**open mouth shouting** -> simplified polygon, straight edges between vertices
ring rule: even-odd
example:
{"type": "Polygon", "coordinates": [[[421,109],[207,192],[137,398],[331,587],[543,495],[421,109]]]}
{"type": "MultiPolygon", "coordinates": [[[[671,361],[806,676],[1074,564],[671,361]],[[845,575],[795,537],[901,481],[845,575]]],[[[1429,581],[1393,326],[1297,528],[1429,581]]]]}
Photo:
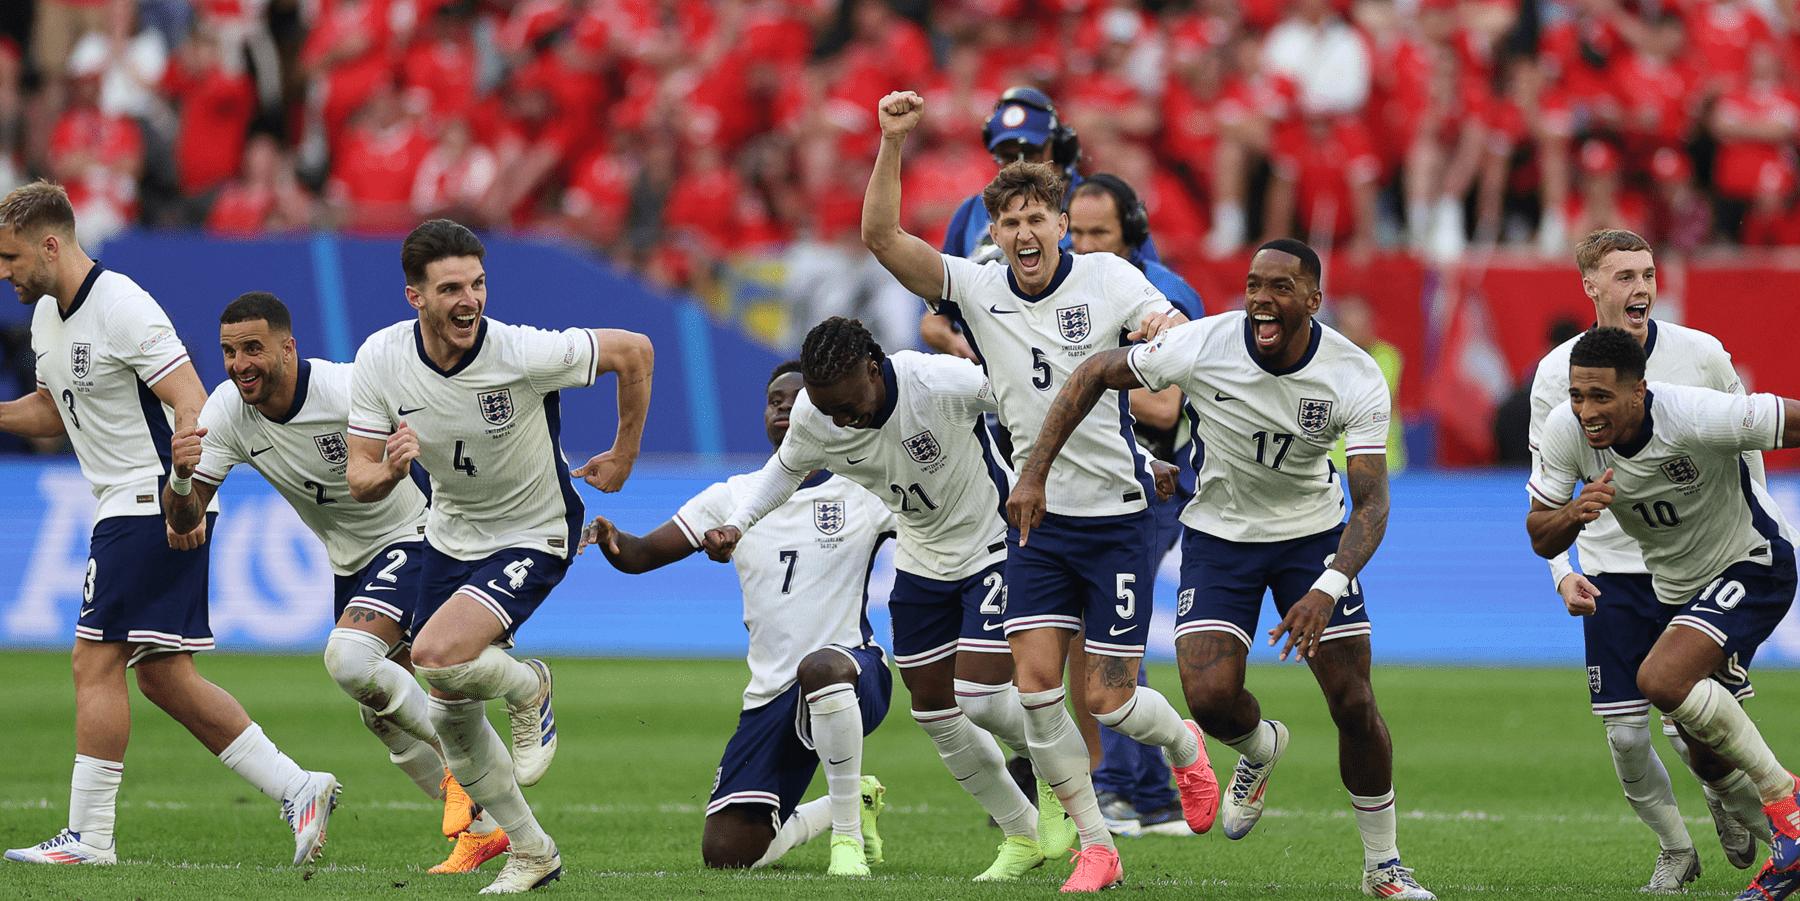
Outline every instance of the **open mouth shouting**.
{"type": "Polygon", "coordinates": [[[1585,437],[1591,447],[1600,448],[1610,446],[1610,422],[1604,419],[1598,420],[1582,420],[1582,426],[1585,437]]]}
{"type": "Polygon", "coordinates": [[[1018,249],[1017,258],[1021,269],[1029,273],[1036,273],[1042,265],[1042,251],[1040,247],[1033,246],[1018,249]]]}
{"type": "Polygon", "coordinates": [[[466,313],[453,313],[449,318],[449,324],[452,334],[458,339],[471,341],[479,324],[480,310],[474,310],[466,313]]]}
{"type": "Polygon", "coordinates": [[[1283,328],[1281,322],[1273,313],[1265,312],[1250,313],[1253,332],[1257,346],[1262,349],[1270,349],[1276,347],[1281,342],[1283,335],[1283,328]]]}
{"type": "Polygon", "coordinates": [[[1628,325],[1635,330],[1644,328],[1648,320],[1650,305],[1648,300],[1635,300],[1625,307],[1625,314],[1628,325]]]}

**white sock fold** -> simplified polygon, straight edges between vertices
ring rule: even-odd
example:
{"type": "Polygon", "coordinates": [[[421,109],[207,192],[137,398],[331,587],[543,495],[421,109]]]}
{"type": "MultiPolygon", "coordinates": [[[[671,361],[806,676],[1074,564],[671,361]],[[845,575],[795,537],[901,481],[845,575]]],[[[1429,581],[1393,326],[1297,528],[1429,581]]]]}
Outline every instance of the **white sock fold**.
{"type": "Polygon", "coordinates": [[[1248,761],[1254,764],[1266,763],[1274,754],[1276,743],[1276,735],[1273,725],[1267,720],[1262,720],[1247,734],[1231,739],[1222,739],[1223,743],[1232,748],[1248,761]]]}
{"type": "Polygon", "coordinates": [[[411,673],[388,657],[391,648],[377,636],[356,629],[336,628],[330,633],[324,657],[327,671],[342,690],[354,700],[390,721],[416,739],[436,744],[437,738],[429,716],[428,695],[411,673]]]}
{"type": "Polygon", "coordinates": [[[863,723],[855,687],[848,683],[835,683],[806,696],[812,742],[825,771],[834,834],[854,836],[861,841],[861,805],[860,786],[863,743],[863,723]]]}
{"type": "Polygon", "coordinates": [[[1665,717],[1663,721],[1663,731],[1672,747],[1688,769],[1701,784],[1703,792],[1710,801],[1717,801],[1732,818],[1752,833],[1758,841],[1768,844],[1772,841],[1772,833],[1756,786],[1742,770],[1734,770],[1724,778],[1716,781],[1707,781],[1695,769],[1690,748],[1673,721],[1665,717]]]}
{"type": "Polygon", "coordinates": [[[762,858],[752,864],[752,868],[760,868],[773,864],[792,849],[819,836],[832,827],[830,797],[826,796],[800,804],[789,818],[780,826],[762,858]]]}
{"type": "Polygon", "coordinates": [[[1023,835],[1037,839],[1036,809],[1005,770],[1005,761],[992,737],[975,725],[960,708],[935,711],[912,711],[912,716],[932,740],[943,762],[953,777],[999,825],[1005,835],[1023,835]]]}
{"type": "Polygon", "coordinates": [[[1378,796],[1362,796],[1351,794],[1354,814],[1365,851],[1365,868],[1369,869],[1400,857],[1397,848],[1397,818],[1394,793],[1391,789],[1378,796]]]}
{"type": "Polygon", "coordinates": [[[258,723],[252,723],[219,754],[220,761],[274,801],[280,802],[298,792],[309,775],[267,738],[258,723]]]}
{"type": "Polygon", "coordinates": [[[414,666],[428,683],[441,691],[468,698],[485,700],[502,699],[512,708],[527,704],[535,698],[541,686],[536,670],[524,662],[514,658],[501,648],[490,646],[474,659],[445,667],[431,668],[414,666]]]}
{"type": "Polygon", "coordinates": [[[485,702],[477,700],[447,700],[433,697],[429,700],[433,723],[440,737],[450,770],[472,799],[483,806],[499,827],[506,830],[514,848],[523,853],[535,855],[548,854],[555,846],[539,824],[515,781],[509,750],[486,717],[485,702]]]}
{"type": "Polygon", "coordinates": [[[1024,711],[1019,702],[1016,686],[1011,683],[993,685],[958,679],[953,682],[957,705],[977,727],[989,733],[1019,756],[1029,756],[1029,750],[1025,734],[1024,711]]]}
{"type": "Polygon", "coordinates": [[[1640,820],[1657,835],[1661,850],[1691,849],[1695,846],[1682,818],[1668,773],[1652,745],[1648,714],[1607,716],[1603,718],[1608,743],[1615,770],[1626,798],[1640,820]]]}
{"type": "Polygon", "coordinates": [[[76,754],[72,771],[69,830],[80,835],[81,840],[89,845],[100,848],[113,848],[116,816],[116,798],[122,779],[123,762],[76,754]]]}
{"type": "Polygon", "coordinates": [[[1172,764],[1178,767],[1192,766],[1198,760],[1200,748],[1195,734],[1186,726],[1180,715],[1160,692],[1147,686],[1137,685],[1133,696],[1116,710],[1094,716],[1096,721],[1140,743],[1163,748],[1172,764]]]}
{"type": "Polygon", "coordinates": [[[1669,716],[1690,735],[1708,745],[1727,761],[1746,773],[1755,785],[1762,803],[1767,804],[1793,796],[1796,789],[1794,778],[1774,755],[1752,721],[1727,689],[1712,679],[1701,679],[1669,716]]]}
{"type": "Polygon", "coordinates": [[[1082,848],[1098,845],[1110,848],[1115,845],[1099,809],[1092,785],[1087,748],[1064,704],[1065,692],[1061,687],[1041,692],[1020,692],[1019,697],[1025,711],[1026,731],[1033,763],[1038,773],[1052,788],[1078,829],[1082,848]]]}

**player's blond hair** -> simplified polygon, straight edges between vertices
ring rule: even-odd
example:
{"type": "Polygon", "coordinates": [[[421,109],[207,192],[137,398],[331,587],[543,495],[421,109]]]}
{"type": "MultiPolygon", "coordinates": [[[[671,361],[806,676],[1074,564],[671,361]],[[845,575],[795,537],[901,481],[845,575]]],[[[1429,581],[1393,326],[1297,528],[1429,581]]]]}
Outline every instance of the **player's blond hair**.
{"type": "Polygon", "coordinates": [[[53,229],[72,238],[75,226],[75,216],[69,197],[62,186],[45,180],[39,180],[17,187],[0,200],[0,229],[12,229],[26,236],[34,237],[53,229]]]}
{"type": "Polygon", "coordinates": [[[1064,190],[1063,180],[1054,167],[1046,163],[1018,161],[1005,165],[982,192],[981,198],[991,220],[998,220],[1000,212],[1010,206],[1013,200],[1023,198],[1027,204],[1039,201],[1054,212],[1060,212],[1064,190]]]}
{"type": "Polygon", "coordinates": [[[1643,237],[1629,230],[1613,228],[1602,228],[1589,233],[1575,246],[1575,257],[1579,270],[1585,275],[1596,271],[1607,255],[1614,252],[1650,251],[1651,247],[1643,237]]]}

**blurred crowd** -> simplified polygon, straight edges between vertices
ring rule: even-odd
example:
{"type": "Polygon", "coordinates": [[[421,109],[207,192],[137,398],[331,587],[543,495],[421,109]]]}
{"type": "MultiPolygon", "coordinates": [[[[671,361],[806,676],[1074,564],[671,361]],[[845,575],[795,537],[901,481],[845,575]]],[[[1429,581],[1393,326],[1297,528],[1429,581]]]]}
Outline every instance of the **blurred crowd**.
{"type": "Polygon", "coordinates": [[[726,260],[801,245],[855,249],[861,195],[878,137],[874,102],[889,89],[912,88],[928,98],[926,128],[907,150],[906,224],[935,241],[958,203],[983,185],[996,168],[980,129],[1009,85],[1041,86],[1079,136],[1083,170],[1119,173],[1145,198],[1161,255],[1174,266],[1282,233],[1354,252],[1398,246],[1436,260],[1495,243],[1563,255],[1574,237],[1601,223],[1638,229],[1668,253],[1713,243],[1800,244],[1795,145],[1800,128],[1800,17],[1787,0],[519,0],[11,0],[0,13],[0,187],[39,174],[68,184],[84,230],[94,239],[135,222],[240,235],[321,227],[391,232],[430,215],[579,239],[669,286],[704,286],[726,260]]]}

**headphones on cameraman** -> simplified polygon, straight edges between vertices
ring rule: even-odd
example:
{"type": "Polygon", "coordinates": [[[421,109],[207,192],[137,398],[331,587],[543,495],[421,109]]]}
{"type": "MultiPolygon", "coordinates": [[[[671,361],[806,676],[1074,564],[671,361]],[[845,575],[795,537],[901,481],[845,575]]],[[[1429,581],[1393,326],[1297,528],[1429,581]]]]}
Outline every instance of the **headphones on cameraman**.
{"type": "Polygon", "coordinates": [[[1146,207],[1133,188],[1121,178],[1111,173],[1096,173],[1084,178],[1082,184],[1094,184],[1111,195],[1119,212],[1122,239],[1125,245],[1133,250],[1141,248],[1151,235],[1146,207]]]}
{"type": "Polygon", "coordinates": [[[983,127],[982,135],[983,147],[991,152],[994,113],[998,113],[1006,105],[1015,104],[1038,110],[1049,115],[1051,155],[1053,163],[1065,173],[1072,173],[1080,156],[1079,140],[1075,129],[1061,120],[1054,105],[1049,96],[1039,89],[1027,86],[1016,86],[1006,90],[998,100],[983,127]]]}

